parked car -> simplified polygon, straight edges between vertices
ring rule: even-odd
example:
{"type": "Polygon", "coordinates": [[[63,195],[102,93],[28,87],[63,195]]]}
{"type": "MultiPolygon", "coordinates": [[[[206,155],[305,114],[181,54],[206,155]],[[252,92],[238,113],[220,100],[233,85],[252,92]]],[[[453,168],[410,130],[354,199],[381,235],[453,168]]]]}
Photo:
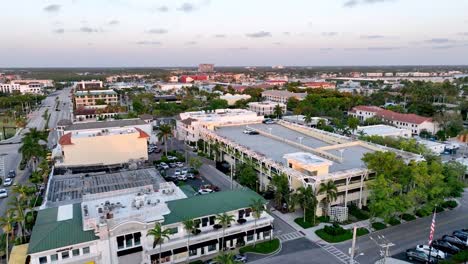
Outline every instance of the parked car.
{"type": "Polygon", "coordinates": [[[169,161],[174,161],[178,159],[177,157],[171,156],[167,156],[167,157],[169,161]]]}
{"type": "Polygon", "coordinates": [[[174,175],[177,176],[181,175],[181,170],[180,169],[176,169],[174,172],[174,175]]]}
{"type": "Polygon", "coordinates": [[[435,240],[434,242],[433,240],[432,247],[434,248],[442,251],[449,254],[456,254],[460,252],[461,250],[457,247],[446,241],[442,240],[435,240]]]}
{"type": "Polygon", "coordinates": [[[8,172],[8,176],[6,177],[12,178],[16,177],[16,171],[15,170],[11,170],[8,172]]]}
{"type": "Polygon", "coordinates": [[[175,162],[171,162],[173,163],[169,163],[169,166],[172,168],[178,167],[177,166],[175,162]]]}
{"type": "Polygon", "coordinates": [[[5,189],[0,189],[0,198],[7,198],[8,196],[7,190],[5,189]]]}
{"type": "Polygon", "coordinates": [[[442,240],[446,241],[455,246],[461,249],[465,249],[467,248],[467,244],[466,241],[463,241],[461,240],[457,237],[456,236],[444,235],[442,238],[442,240]]]}
{"type": "Polygon", "coordinates": [[[195,175],[192,173],[187,173],[186,176],[188,179],[195,179],[195,175]]]}
{"type": "Polygon", "coordinates": [[[169,169],[170,168],[166,163],[162,162],[159,164],[162,169],[169,169]]]}
{"type": "Polygon", "coordinates": [[[215,185],[210,184],[207,184],[200,186],[200,189],[209,189],[215,192],[216,192],[220,191],[219,187],[215,185]]]}
{"type": "Polygon", "coordinates": [[[13,183],[13,179],[11,178],[6,178],[4,181],[3,186],[4,186],[8,187],[6,186],[11,186],[13,183]]]}
{"type": "Polygon", "coordinates": [[[188,168],[182,168],[181,173],[184,174],[188,173],[188,168]]]}
{"type": "Polygon", "coordinates": [[[458,238],[463,241],[467,241],[468,239],[468,235],[467,233],[462,231],[463,230],[457,230],[452,233],[453,235],[454,236],[458,238]]]}
{"type": "Polygon", "coordinates": [[[181,181],[186,181],[187,180],[187,176],[183,174],[181,174],[177,176],[177,179],[181,181]]]}
{"type": "Polygon", "coordinates": [[[184,163],[182,162],[176,162],[177,167],[183,167],[184,165],[184,163]]]}
{"type": "Polygon", "coordinates": [[[233,259],[234,259],[235,262],[240,263],[238,262],[245,263],[247,262],[247,256],[243,254],[239,254],[235,255],[233,259]]]}
{"type": "Polygon", "coordinates": [[[200,189],[198,192],[199,195],[203,195],[212,193],[214,191],[210,189],[200,189]]]}
{"type": "MultiPolygon", "coordinates": [[[[415,249],[408,249],[406,252],[406,256],[408,260],[413,260],[420,261],[426,263],[429,261],[429,258],[427,254],[423,252],[419,251],[415,249]]],[[[431,261],[429,262],[434,263],[435,261],[435,259],[431,259],[431,261]]]]}
{"type": "Polygon", "coordinates": [[[446,254],[442,251],[434,248],[430,249],[431,248],[427,245],[417,245],[415,249],[429,255],[429,252],[431,252],[430,255],[435,258],[444,259],[446,258],[446,254]]]}

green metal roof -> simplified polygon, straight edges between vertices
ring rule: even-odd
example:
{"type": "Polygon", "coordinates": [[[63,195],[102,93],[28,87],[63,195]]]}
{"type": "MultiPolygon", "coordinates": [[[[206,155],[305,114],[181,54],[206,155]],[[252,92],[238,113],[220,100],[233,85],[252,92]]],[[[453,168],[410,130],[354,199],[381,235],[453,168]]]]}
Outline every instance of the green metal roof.
{"type": "Polygon", "coordinates": [[[57,221],[58,208],[49,208],[39,211],[38,213],[36,222],[32,232],[31,238],[29,244],[28,254],[35,253],[67,246],[99,239],[99,238],[95,236],[94,231],[83,231],[81,207],[79,203],[73,205],[73,218],[68,220],[57,221]]]}
{"type": "Polygon", "coordinates": [[[165,216],[164,225],[180,222],[189,219],[197,218],[205,216],[218,214],[243,208],[247,208],[252,204],[254,199],[260,199],[264,200],[261,196],[249,189],[244,190],[239,190],[225,191],[191,197],[183,199],[170,201],[167,204],[171,212],[170,214],[165,216]]]}

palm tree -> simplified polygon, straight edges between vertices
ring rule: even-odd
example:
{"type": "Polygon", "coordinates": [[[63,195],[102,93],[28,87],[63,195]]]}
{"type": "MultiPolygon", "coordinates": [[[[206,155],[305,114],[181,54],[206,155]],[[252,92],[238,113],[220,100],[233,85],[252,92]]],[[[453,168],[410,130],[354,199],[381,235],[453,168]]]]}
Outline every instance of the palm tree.
{"type": "Polygon", "coordinates": [[[306,125],[309,125],[312,121],[312,117],[311,113],[306,113],[306,115],[304,117],[304,121],[306,125]]]}
{"type": "Polygon", "coordinates": [[[254,232],[254,248],[256,245],[256,236],[255,234],[257,225],[257,221],[261,216],[264,211],[265,211],[264,202],[262,199],[258,198],[260,199],[252,199],[252,203],[250,206],[250,207],[252,211],[255,223],[254,232]]]}
{"type": "Polygon", "coordinates": [[[45,134],[44,131],[40,131],[36,129],[38,128],[32,128],[28,131],[30,132],[25,133],[23,140],[26,138],[30,138],[36,142],[38,142],[41,140],[47,141],[48,136],[46,132],[45,134]]]}
{"type": "Polygon", "coordinates": [[[172,128],[171,126],[167,124],[164,124],[160,126],[159,131],[157,135],[159,140],[163,140],[163,141],[165,145],[165,154],[167,157],[167,144],[168,138],[172,136],[172,128]]]}
{"type": "Polygon", "coordinates": [[[153,244],[153,248],[155,248],[159,243],[159,247],[158,260],[160,264],[162,262],[160,261],[162,244],[163,243],[165,239],[169,239],[169,236],[172,232],[168,229],[163,230],[161,224],[158,222],[156,222],[154,228],[149,230],[148,231],[146,236],[152,236],[154,240],[153,244]]]}
{"type": "MultiPolygon", "coordinates": [[[[194,231],[195,227],[195,223],[193,219],[188,219],[184,221],[183,220],[183,225],[185,230],[186,230],[188,234],[187,243],[187,248],[189,247],[190,237],[192,232],[194,231]]],[[[189,255],[187,255],[187,263],[189,260],[189,255]]]]}
{"type": "Polygon", "coordinates": [[[225,230],[235,219],[233,215],[230,215],[225,212],[226,213],[216,215],[216,221],[222,226],[223,230],[223,235],[221,241],[221,249],[224,249],[224,242],[225,230]]]}
{"type": "Polygon", "coordinates": [[[347,120],[347,124],[350,130],[353,132],[357,129],[360,121],[355,117],[351,117],[347,120]]]}
{"type": "Polygon", "coordinates": [[[326,215],[328,215],[328,210],[331,202],[332,202],[337,199],[337,188],[334,182],[333,181],[329,181],[325,183],[321,183],[319,189],[319,193],[325,194],[325,198],[323,200],[324,204],[326,205],[324,209],[325,216],[326,215]]]}
{"type": "Polygon", "coordinates": [[[274,186],[275,190],[275,200],[278,207],[281,208],[283,200],[285,199],[289,191],[289,183],[286,175],[284,174],[277,174],[272,177],[271,184],[274,186]]]}
{"type": "Polygon", "coordinates": [[[34,159],[33,164],[35,168],[35,163],[39,157],[40,157],[44,156],[46,152],[45,151],[44,147],[42,146],[37,142],[33,139],[29,137],[25,137],[24,139],[23,137],[23,142],[22,146],[18,149],[18,152],[20,152],[26,160],[34,159]]]}
{"type": "Polygon", "coordinates": [[[312,189],[311,186],[307,186],[307,187],[302,186],[297,189],[297,190],[299,201],[300,204],[303,209],[304,219],[303,217],[303,222],[306,222],[306,215],[307,211],[306,210],[311,207],[313,207],[313,203],[314,201],[313,197],[315,197],[312,189]]]}
{"type": "Polygon", "coordinates": [[[12,211],[11,210],[12,215],[14,212],[16,220],[18,222],[21,233],[21,237],[22,241],[25,241],[25,219],[26,221],[24,207],[26,205],[24,199],[14,196],[16,197],[12,197],[11,201],[8,203],[11,207],[12,211]]]}
{"type": "Polygon", "coordinates": [[[227,252],[222,252],[221,254],[217,255],[214,259],[214,260],[216,263],[225,264],[233,264],[238,263],[238,262],[234,260],[234,253],[230,252],[226,253],[227,252]]]}
{"type": "Polygon", "coordinates": [[[280,119],[283,114],[283,110],[279,104],[277,104],[274,108],[273,112],[275,116],[277,116],[278,119],[280,119]]]}
{"type": "Polygon", "coordinates": [[[0,217],[0,225],[6,235],[6,246],[5,250],[6,258],[6,263],[8,263],[9,245],[9,237],[11,234],[11,239],[14,239],[13,228],[14,223],[16,222],[16,218],[14,216],[11,212],[12,211],[7,211],[6,216],[2,217],[0,217]]]}

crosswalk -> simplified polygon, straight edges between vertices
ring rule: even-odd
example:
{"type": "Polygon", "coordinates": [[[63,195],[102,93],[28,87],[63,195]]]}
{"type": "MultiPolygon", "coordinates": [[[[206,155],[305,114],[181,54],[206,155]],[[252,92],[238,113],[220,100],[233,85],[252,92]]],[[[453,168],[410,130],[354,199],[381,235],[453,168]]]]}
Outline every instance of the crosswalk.
{"type": "Polygon", "coordinates": [[[284,242],[293,240],[304,237],[304,234],[298,231],[295,232],[284,234],[277,236],[278,240],[279,238],[281,242],[284,242]]]}
{"type": "MultiPolygon", "coordinates": [[[[340,262],[345,263],[345,264],[350,263],[351,257],[346,254],[332,245],[324,243],[325,242],[317,242],[316,244],[329,253],[336,257],[340,262]]],[[[354,262],[355,264],[359,264],[355,259],[354,262]]]]}

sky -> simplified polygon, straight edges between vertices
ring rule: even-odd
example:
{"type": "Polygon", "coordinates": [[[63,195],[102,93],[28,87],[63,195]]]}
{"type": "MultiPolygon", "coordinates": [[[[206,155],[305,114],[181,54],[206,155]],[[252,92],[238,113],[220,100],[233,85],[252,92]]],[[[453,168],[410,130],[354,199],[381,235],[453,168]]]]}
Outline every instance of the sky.
{"type": "Polygon", "coordinates": [[[280,65],[291,66],[378,65],[468,65],[468,0],[222,0],[18,0],[12,1],[0,0],[2,11],[0,18],[0,67],[141,67],[164,66],[194,66],[200,63],[213,63],[219,66],[265,66],[280,65]]]}

